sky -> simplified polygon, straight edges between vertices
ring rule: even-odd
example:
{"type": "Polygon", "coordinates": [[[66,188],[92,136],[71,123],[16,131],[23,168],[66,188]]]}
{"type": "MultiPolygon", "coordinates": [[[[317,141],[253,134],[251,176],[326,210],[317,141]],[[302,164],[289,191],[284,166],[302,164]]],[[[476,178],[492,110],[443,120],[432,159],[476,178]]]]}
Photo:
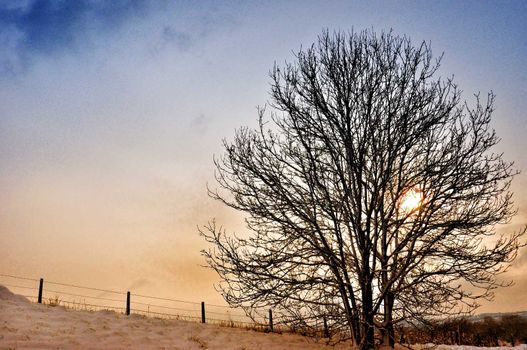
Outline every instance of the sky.
{"type": "MultiPolygon", "coordinates": [[[[444,54],[440,74],[446,78],[453,75],[467,100],[474,102],[473,93],[493,91],[497,95],[492,124],[502,140],[497,149],[521,171],[512,184],[518,213],[509,226],[497,228],[504,233],[527,224],[527,1],[265,1],[203,1],[1,0],[0,9],[0,272],[97,287],[128,290],[199,301],[222,302],[213,285],[218,279],[214,272],[203,267],[204,261],[199,252],[205,245],[196,228],[214,218],[230,231],[244,232],[243,217],[207,197],[206,184],[214,186],[213,156],[222,153],[221,139],[232,137],[237,127],[257,125],[257,106],[266,105],[270,81],[268,73],[273,66],[294,58],[294,52],[313,43],[323,29],[393,31],[410,37],[414,43],[431,42],[434,55],[444,54]]],[[[527,252],[524,248],[504,277],[514,279],[515,286],[497,290],[494,303],[484,303],[479,312],[527,310],[527,252]]]]}

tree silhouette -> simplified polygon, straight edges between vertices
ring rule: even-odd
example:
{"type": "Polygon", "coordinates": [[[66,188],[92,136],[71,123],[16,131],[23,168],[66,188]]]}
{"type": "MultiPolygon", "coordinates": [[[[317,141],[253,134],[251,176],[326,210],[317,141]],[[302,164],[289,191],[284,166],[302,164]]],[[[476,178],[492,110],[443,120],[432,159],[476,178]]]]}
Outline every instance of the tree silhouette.
{"type": "Polygon", "coordinates": [[[513,166],[491,151],[499,140],[489,125],[493,108],[494,94],[489,94],[485,103],[476,95],[474,108],[461,101],[461,94],[453,80],[435,77],[441,61],[434,58],[427,42],[414,47],[408,38],[389,33],[377,34],[365,31],[360,33],[324,32],[310,48],[299,50],[294,62],[273,67],[269,106],[259,110],[259,129],[239,128],[231,142],[224,141],[225,153],[215,160],[218,189],[208,191],[212,197],[246,214],[248,233],[240,237],[227,233],[213,221],[199,231],[214,248],[203,251],[209,265],[222,277],[221,290],[227,302],[252,308],[272,307],[292,324],[311,327],[324,316],[335,332],[344,330],[363,349],[374,348],[376,329],[386,345],[394,346],[394,324],[401,320],[459,312],[475,307],[477,298],[491,297],[493,289],[502,284],[497,277],[515,257],[523,230],[503,236],[495,235],[495,225],[507,222],[514,213],[509,186],[514,173],[513,166]]]}

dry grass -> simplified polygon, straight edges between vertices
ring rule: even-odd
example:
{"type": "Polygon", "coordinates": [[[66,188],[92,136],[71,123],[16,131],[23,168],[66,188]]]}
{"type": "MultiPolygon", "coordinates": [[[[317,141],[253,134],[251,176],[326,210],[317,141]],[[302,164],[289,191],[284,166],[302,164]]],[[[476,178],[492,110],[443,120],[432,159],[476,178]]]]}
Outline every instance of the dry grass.
{"type": "Polygon", "coordinates": [[[188,337],[188,340],[192,341],[198,344],[198,346],[202,349],[207,349],[208,347],[208,343],[198,337],[197,335],[192,335],[188,337]]]}
{"type": "Polygon", "coordinates": [[[56,297],[49,298],[46,304],[52,307],[55,307],[60,305],[61,301],[58,296],[54,296],[56,297]]]}
{"type": "MultiPolygon", "coordinates": [[[[57,296],[43,300],[44,304],[48,305],[52,307],[61,306],[67,309],[78,311],[83,311],[94,312],[104,310],[117,313],[125,313],[102,307],[95,307],[86,303],[85,301],[66,301],[62,300],[57,296]]],[[[237,321],[231,319],[225,320],[209,319],[206,324],[213,324],[221,327],[234,328],[266,333],[272,333],[268,324],[237,321]]],[[[139,317],[146,318],[175,320],[179,320],[191,322],[200,322],[197,317],[178,315],[167,317],[149,314],[148,312],[135,312],[132,309],[132,314],[139,317]]],[[[283,325],[274,325],[273,333],[280,334],[289,333],[318,338],[316,335],[308,334],[300,329],[291,328],[283,325]]],[[[200,348],[206,349],[207,344],[194,335],[193,335],[188,339],[199,343],[200,348]]]]}

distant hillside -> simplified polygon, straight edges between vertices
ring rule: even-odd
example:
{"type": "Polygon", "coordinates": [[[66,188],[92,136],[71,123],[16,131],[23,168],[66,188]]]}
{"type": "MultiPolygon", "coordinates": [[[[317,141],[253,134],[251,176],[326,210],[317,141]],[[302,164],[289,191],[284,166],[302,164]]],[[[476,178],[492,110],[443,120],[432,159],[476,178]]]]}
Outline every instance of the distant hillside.
{"type": "Polygon", "coordinates": [[[517,315],[523,318],[527,319],[527,311],[518,311],[518,312],[498,313],[484,313],[470,316],[468,318],[474,321],[478,321],[481,320],[486,317],[491,317],[495,319],[500,319],[504,316],[515,315],[517,315]]]}

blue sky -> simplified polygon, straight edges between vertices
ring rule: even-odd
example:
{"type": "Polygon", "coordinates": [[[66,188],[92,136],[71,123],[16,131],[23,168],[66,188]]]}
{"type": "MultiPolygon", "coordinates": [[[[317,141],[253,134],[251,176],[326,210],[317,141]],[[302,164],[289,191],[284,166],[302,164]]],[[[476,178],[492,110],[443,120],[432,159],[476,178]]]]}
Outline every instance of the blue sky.
{"type": "MultiPolygon", "coordinates": [[[[144,288],[184,297],[200,290],[208,299],[217,297],[211,285],[216,276],[198,267],[202,243],[195,228],[214,216],[234,230],[244,230],[240,217],[206,198],[205,185],[213,179],[212,155],[221,153],[221,138],[232,136],[235,127],[256,124],[256,106],[266,103],[269,84],[268,72],[274,63],[292,59],[295,51],[314,42],[323,29],[390,30],[410,36],[415,43],[429,40],[436,55],[445,53],[440,75],[453,76],[470,102],[473,93],[493,91],[497,96],[493,125],[502,139],[500,149],[523,173],[517,177],[513,187],[520,212],[511,227],[524,223],[527,218],[526,184],[527,149],[527,3],[523,1],[363,1],[281,1],[257,2],[235,1],[35,1],[0,1],[0,194],[0,264],[14,273],[36,276],[44,274],[59,280],[123,289],[137,280],[144,281],[144,288]],[[100,264],[113,267],[100,271],[100,264]]],[[[522,291],[527,287],[527,258],[525,252],[509,274],[517,279],[517,286],[497,295],[497,303],[484,310],[517,308],[522,291]]],[[[525,299],[520,308],[527,309],[525,299]]]]}

